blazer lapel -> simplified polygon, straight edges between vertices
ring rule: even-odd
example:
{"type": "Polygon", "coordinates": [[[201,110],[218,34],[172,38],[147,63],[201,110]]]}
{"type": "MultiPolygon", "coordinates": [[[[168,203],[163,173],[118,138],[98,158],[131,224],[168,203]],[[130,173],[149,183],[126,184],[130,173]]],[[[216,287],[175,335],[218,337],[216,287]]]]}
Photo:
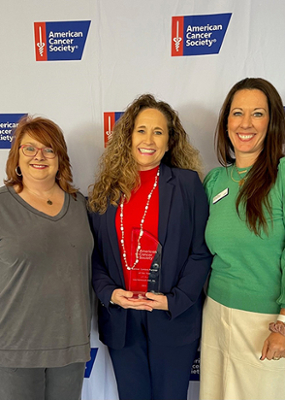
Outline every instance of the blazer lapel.
{"type": "MultiPolygon", "coordinates": [[[[171,182],[173,177],[171,169],[167,166],[162,163],[160,166],[159,187],[159,216],[158,237],[159,243],[163,246],[165,242],[171,204],[173,193],[174,186],[174,182],[171,182]]],[[[115,220],[117,208],[113,206],[109,206],[107,212],[107,222],[108,232],[110,240],[112,253],[113,252],[117,267],[122,281],[123,287],[125,287],[123,272],[116,229],[115,220]]]]}
{"type": "Polygon", "coordinates": [[[123,273],[123,268],[122,268],[120,252],[119,247],[117,234],[116,229],[115,220],[117,209],[118,208],[112,205],[110,207],[109,205],[107,212],[106,211],[107,217],[107,223],[109,238],[110,238],[111,248],[112,252],[113,252],[116,263],[116,267],[118,268],[122,282],[124,288],[125,287],[125,283],[123,273]]]}
{"type": "Polygon", "coordinates": [[[174,183],[170,181],[172,180],[172,172],[170,168],[162,163],[160,166],[159,187],[159,220],[158,235],[158,239],[162,246],[164,245],[165,241],[168,223],[169,217],[172,198],[173,195],[174,183]]]}

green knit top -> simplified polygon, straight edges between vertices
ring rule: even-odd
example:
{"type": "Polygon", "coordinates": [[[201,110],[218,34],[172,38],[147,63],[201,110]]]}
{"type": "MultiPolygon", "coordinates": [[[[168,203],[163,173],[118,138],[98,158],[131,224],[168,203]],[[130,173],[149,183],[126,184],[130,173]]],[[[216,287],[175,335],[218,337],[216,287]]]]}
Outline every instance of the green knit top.
{"type": "MultiPolygon", "coordinates": [[[[210,206],[210,214],[206,229],[206,242],[213,256],[212,270],[209,282],[208,295],[216,301],[228,307],[246,311],[265,313],[279,313],[280,308],[285,308],[285,235],[284,222],[285,178],[285,158],[281,158],[279,163],[276,183],[270,192],[269,197],[272,208],[272,224],[269,213],[265,210],[265,214],[268,224],[268,234],[262,232],[260,237],[251,232],[245,222],[245,212],[241,205],[239,217],[236,211],[236,199],[240,187],[237,181],[245,175],[239,175],[235,166],[216,168],[209,172],[205,179],[204,184],[210,206]]],[[[243,169],[238,169],[240,173],[243,169]]]]}

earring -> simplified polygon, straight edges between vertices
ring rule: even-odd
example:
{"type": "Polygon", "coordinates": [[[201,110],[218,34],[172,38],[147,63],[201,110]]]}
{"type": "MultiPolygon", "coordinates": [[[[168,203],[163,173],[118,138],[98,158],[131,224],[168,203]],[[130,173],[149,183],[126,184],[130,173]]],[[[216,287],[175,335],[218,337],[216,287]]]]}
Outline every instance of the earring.
{"type": "Polygon", "coordinates": [[[56,179],[58,180],[62,179],[61,178],[58,170],[56,174],[56,179]]]}
{"type": "Polygon", "coordinates": [[[15,169],[16,175],[20,177],[22,176],[21,170],[19,166],[18,165],[15,169]]]}

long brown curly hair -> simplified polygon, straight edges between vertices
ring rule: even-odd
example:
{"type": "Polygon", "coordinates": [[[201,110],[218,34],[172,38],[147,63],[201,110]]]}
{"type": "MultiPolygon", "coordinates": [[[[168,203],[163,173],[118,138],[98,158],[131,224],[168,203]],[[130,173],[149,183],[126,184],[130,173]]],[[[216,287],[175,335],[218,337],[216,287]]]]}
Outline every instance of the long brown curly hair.
{"type": "Polygon", "coordinates": [[[140,181],[137,164],[132,155],[132,135],[136,118],[141,111],[148,108],[156,109],[164,115],[167,121],[169,140],[168,145],[169,149],[163,157],[162,162],[171,167],[196,170],[201,178],[201,163],[198,150],[192,146],[176,112],[165,102],[156,100],[152,94],[144,94],[137,98],[129,105],[124,113],[115,125],[112,135],[104,152],[100,159],[99,166],[99,171],[96,177],[95,184],[90,186],[89,199],[88,203],[91,210],[102,214],[106,211],[108,204],[118,205],[122,193],[124,193],[129,201],[132,191],[140,185],[140,181]]]}
{"type": "Polygon", "coordinates": [[[260,235],[262,229],[267,233],[267,225],[266,218],[264,214],[264,206],[272,216],[271,206],[268,195],[276,180],[278,169],[278,165],[280,158],[284,156],[285,132],[285,115],[281,98],[274,86],[269,82],[261,78],[245,78],[234,85],[228,94],[221,109],[215,135],[215,139],[217,155],[220,164],[226,167],[235,163],[234,148],[228,136],[227,131],[228,118],[234,95],[239,91],[246,89],[251,90],[256,89],[262,91],[265,95],[267,99],[270,119],[263,149],[258,156],[248,175],[248,177],[240,191],[236,201],[236,209],[239,214],[239,204],[245,205],[247,226],[257,235],[260,235]]]}
{"type": "Polygon", "coordinates": [[[7,177],[4,181],[5,185],[10,186],[18,185],[17,186],[20,193],[23,189],[22,176],[18,176],[15,169],[18,168],[19,158],[19,149],[23,136],[27,134],[44,145],[52,148],[58,157],[59,167],[56,177],[56,181],[61,188],[61,189],[70,194],[75,198],[77,190],[73,185],[73,181],[70,162],[67,152],[67,146],[62,131],[57,124],[50,120],[45,118],[27,115],[21,118],[13,133],[12,143],[8,158],[6,165],[6,173],[7,177]]]}

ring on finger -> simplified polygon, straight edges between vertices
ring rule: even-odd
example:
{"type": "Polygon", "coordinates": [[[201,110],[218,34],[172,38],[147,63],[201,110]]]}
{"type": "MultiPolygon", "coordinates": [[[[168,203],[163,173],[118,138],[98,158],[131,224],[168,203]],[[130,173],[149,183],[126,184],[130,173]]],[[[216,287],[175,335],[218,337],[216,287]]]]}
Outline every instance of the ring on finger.
{"type": "Polygon", "coordinates": [[[280,360],[280,357],[273,357],[273,360],[280,360]]]}

